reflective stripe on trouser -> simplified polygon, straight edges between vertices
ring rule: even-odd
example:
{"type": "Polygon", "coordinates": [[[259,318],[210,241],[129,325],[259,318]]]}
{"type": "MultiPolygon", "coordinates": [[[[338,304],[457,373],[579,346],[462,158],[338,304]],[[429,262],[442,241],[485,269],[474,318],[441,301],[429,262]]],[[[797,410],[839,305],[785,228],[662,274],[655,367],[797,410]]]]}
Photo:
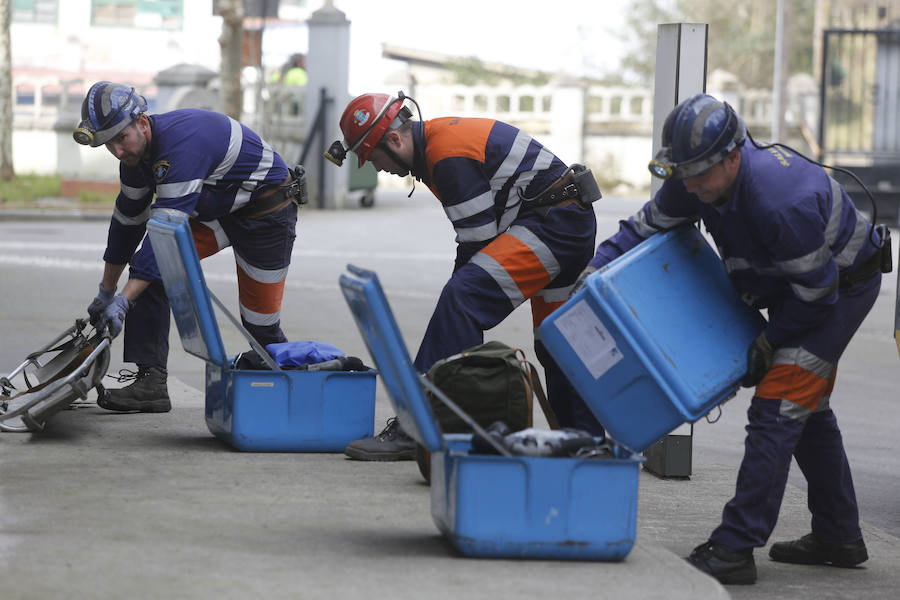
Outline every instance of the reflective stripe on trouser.
{"type": "MultiPolygon", "coordinates": [[[[297,215],[297,205],[291,204],[285,209],[259,219],[244,219],[230,216],[211,222],[201,222],[191,219],[190,223],[198,256],[203,259],[230,245],[233,247],[237,271],[241,320],[246,329],[263,345],[287,341],[280,327],[280,312],[284,286],[294,240],[297,215]]],[[[138,298],[126,319],[124,345],[124,361],[141,365],[152,365],[165,368],[168,354],[169,318],[169,304],[161,282],[153,282],[138,298]]]]}
{"type": "MultiPolygon", "coordinates": [[[[499,236],[455,271],[443,289],[420,346],[415,362],[416,369],[424,373],[438,360],[483,342],[483,332],[497,325],[526,300],[532,299],[533,321],[538,324],[547,316],[550,302],[533,300],[543,290],[548,290],[543,296],[565,296],[594,252],[596,225],[593,211],[586,211],[574,206],[552,208],[544,218],[530,211],[520,215],[507,232],[499,236]]],[[[536,353],[545,370],[549,398],[561,425],[580,428],[599,434],[602,429],[565,377],[540,344],[536,343],[536,353]]]]}
{"type": "Polygon", "coordinates": [[[749,409],[745,451],[737,480],[735,495],[724,508],[721,523],[710,536],[711,540],[739,549],[764,546],[776,524],[793,455],[808,482],[808,505],[812,515],[812,531],[821,541],[848,543],[860,538],[857,503],[850,470],[837,421],[829,405],[829,397],[834,384],[838,359],[874,303],[880,286],[880,275],[842,293],[822,326],[791,339],[775,353],[775,364],[757,388],[749,409]]]}

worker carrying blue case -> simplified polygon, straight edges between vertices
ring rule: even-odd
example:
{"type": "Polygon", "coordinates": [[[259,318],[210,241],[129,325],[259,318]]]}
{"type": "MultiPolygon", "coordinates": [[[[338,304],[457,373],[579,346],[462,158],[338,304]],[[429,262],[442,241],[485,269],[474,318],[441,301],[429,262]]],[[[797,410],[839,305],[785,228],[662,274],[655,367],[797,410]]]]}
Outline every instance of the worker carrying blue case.
{"type": "Polygon", "coordinates": [[[189,225],[185,219],[163,215],[150,219],[147,228],[172,311],[185,351],[206,361],[205,417],[208,428],[216,436],[238,450],[284,452],[342,452],[350,441],[373,436],[376,370],[370,369],[359,371],[283,370],[207,288],[189,225]],[[244,335],[270,370],[236,368],[237,357],[226,354],[212,306],[212,299],[244,335]]]}
{"type": "MultiPolygon", "coordinates": [[[[428,389],[456,412],[459,408],[413,367],[404,341],[375,273],[349,265],[339,284],[381,377],[403,429],[431,452],[431,514],[438,528],[463,555],[479,557],[517,557],[621,561],[629,554],[635,539],[639,469],[643,458],[615,443],[604,444],[610,453],[592,457],[552,457],[513,455],[501,445],[495,454],[472,454],[473,434],[442,434],[423,388],[428,389]]],[[[492,437],[469,419],[471,425],[482,441],[492,437]]]]}
{"type": "Polygon", "coordinates": [[[686,226],[654,235],[588,277],[583,288],[542,322],[539,331],[542,342],[611,437],[635,451],[642,451],[683,423],[697,421],[719,404],[734,395],[746,368],[746,350],[766,325],[761,314],[744,303],[731,284],[722,261],[695,227],[686,226]]]}

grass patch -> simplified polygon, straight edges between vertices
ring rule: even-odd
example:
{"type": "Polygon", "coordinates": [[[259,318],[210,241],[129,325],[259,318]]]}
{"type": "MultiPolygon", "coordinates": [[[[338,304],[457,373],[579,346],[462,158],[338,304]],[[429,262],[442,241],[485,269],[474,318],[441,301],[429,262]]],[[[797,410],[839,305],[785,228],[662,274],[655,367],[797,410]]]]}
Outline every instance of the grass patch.
{"type": "Polygon", "coordinates": [[[61,177],[57,175],[43,175],[27,174],[17,176],[10,180],[0,180],[0,207],[12,208],[37,207],[43,205],[42,199],[55,199],[67,196],[74,205],[85,205],[94,207],[103,206],[113,206],[118,192],[111,192],[99,189],[87,181],[83,185],[75,184],[74,189],[71,181],[68,186],[63,186],[61,177]],[[66,191],[61,190],[65,187],[66,191]]]}
{"type": "Polygon", "coordinates": [[[7,206],[31,206],[36,198],[58,197],[60,193],[60,185],[61,181],[59,176],[27,175],[21,175],[9,180],[0,180],[0,205],[7,206]]]}

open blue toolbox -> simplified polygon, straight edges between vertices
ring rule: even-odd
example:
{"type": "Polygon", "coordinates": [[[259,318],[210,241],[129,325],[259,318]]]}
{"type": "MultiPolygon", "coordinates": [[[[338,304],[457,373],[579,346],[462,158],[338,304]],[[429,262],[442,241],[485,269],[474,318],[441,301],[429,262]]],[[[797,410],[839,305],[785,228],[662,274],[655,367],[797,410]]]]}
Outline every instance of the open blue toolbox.
{"type": "Polygon", "coordinates": [[[480,557],[521,557],[567,559],[624,560],[634,544],[636,526],[638,479],[642,457],[614,444],[614,455],[603,458],[538,457],[471,454],[472,434],[442,434],[422,387],[431,385],[413,366],[401,334],[375,273],[348,265],[350,273],[340,276],[340,285],[362,335],[377,366],[403,430],[431,451],[431,514],[437,526],[462,554],[480,557]]]}
{"type": "Polygon", "coordinates": [[[219,306],[248,339],[262,357],[268,360],[273,370],[247,370],[234,368],[235,357],[226,354],[211,302],[212,293],[207,289],[187,220],[155,217],[148,222],[147,228],[184,349],[189,353],[206,361],[205,394],[205,413],[207,426],[213,434],[239,450],[285,452],[342,452],[350,441],[373,436],[376,371],[313,371],[281,370],[224,307],[219,306]]]}
{"type": "Polygon", "coordinates": [[[723,263],[696,228],[685,226],[652,236],[587,278],[585,287],[544,320],[538,331],[543,343],[612,438],[634,450],[642,451],[683,423],[697,421],[722,402],[733,396],[746,369],[746,351],[765,325],[763,317],[741,300],[728,279],[723,263]]]}

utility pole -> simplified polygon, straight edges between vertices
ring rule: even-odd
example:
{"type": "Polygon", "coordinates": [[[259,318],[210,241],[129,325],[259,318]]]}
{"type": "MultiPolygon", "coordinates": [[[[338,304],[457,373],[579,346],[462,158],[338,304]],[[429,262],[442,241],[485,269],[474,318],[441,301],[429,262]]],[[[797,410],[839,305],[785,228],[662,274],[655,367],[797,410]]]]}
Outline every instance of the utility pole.
{"type": "Polygon", "coordinates": [[[787,26],[787,5],[784,0],[776,0],[776,20],[773,74],[771,132],[770,141],[777,142],[782,140],[785,110],[784,104],[787,58],[789,53],[787,37],[785,33],[787,26]]]}
{"type": "Polygon", "coordinates": [[[241,77],[243,30],[244,13],[242,0],[221,0],[218,5],[219,11],[223,19],[222,32],[219,38],[221,53],[220,73],[221,85],[220,93],[224,112],[236,120],[240,120],[242,115],[242,102],[241,77]]]}
{"type": "Polygon", "coordinates": [[[9,180],[14,177],[14,170],[12,152],[13,118],[12,101],[12,75],[10,30],[11,14],[11,0],[0,0],[0,179],[9,180]]]}

